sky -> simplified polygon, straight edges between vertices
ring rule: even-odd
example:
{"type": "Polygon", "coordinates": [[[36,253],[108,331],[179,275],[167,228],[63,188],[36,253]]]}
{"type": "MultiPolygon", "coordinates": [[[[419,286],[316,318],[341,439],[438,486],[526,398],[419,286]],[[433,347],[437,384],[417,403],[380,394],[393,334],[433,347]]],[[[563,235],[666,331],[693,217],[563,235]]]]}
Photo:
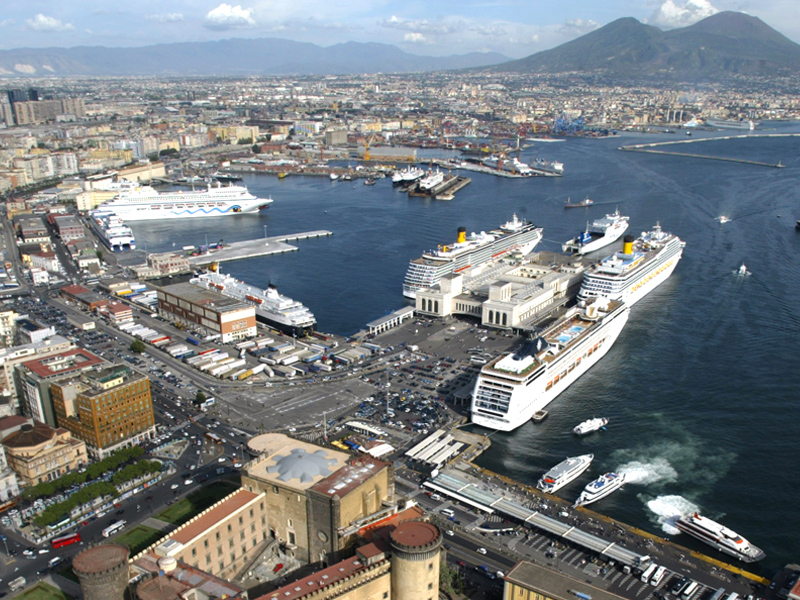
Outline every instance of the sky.
{"type": "Polygon", "coordinates": [[[276,37],[328,46],[349,41],[391,43],[410,53],[435,56],[493,51],[516,59],[559,45],[622,17],[631,17],[664,29],[686,26],[721,10],[741,11],[757,17],[795,42],[800,42],[800,15],[796,0],[239,0],[168,0],[0,0],[0,49],[89,46],[139,46],[170,42],[205,41],[234,38],[276,37]]]}

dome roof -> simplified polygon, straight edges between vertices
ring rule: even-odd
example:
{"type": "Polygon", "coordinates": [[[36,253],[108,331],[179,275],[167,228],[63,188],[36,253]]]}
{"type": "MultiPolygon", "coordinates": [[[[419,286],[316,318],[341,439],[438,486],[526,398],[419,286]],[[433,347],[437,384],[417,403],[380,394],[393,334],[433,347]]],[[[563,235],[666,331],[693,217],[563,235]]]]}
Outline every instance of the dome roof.
{"type": "Polygon", "coordinates": [[[36,421],[33,426],[27,424],[23,425],[20,431],[3,440],[3,445],[9,448],[22,448],[36,446],[49,441],[55,436],[55,430],[46,424],[36,421]]]}
{"type": "Polygon", "coordinates": [[[294,448],[289,455],[282,456],[278,455],[274,457],[275,465],[268,467],[267,472],[272,473],[279,472],[278,481],[289,481],[293,479],[298,479],[303,483],[312,482],[316,476],[326,477],[333,473],[329,468],[337,464],[336,459],[327,458],[327,452],[322,449],[310,454],[304,448],[294,448]]]}

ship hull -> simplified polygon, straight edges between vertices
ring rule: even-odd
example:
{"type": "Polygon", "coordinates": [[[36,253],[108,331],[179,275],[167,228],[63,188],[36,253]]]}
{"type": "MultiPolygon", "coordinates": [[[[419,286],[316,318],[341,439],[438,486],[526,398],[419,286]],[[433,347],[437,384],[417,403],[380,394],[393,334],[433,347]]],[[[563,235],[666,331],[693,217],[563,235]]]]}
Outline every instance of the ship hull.
{"type": "Polygon", "coordinates": [[[717,541],[712,534],[694,530],[685,524],[682,520],[677,520],[676,527],[682,532],[724,553],[734,557],[744,562],[750,563],[759,561],[765,557],[765,553],[761,550],[751,546],[753,553],[752,555],[740,552],[717,541]]]}
{"type": "Polygon", "coordinates": [[[586,244],[580,244],[576,238],[564,244],[562,248],[564,252],[572,251],[580,255],[586,254],[597,251],[617,241],[624,233],[627,229],[627,222],[624,227],[619,227],[608,231],[607,234],[592,241],[586,244]]]}
{"type": "Polygon", "coordinates": [[[277,319],[273,316],[261,310],[257,306],[255,315],[257,321],[288,335],[295,337],[304,337],[314,330],[314,324],[306,325],[296,325],[284,322],[277,319]]]}
{"type": "Polygon", "coordinates": [[[476,406],[475,398],[481,392],[482,376],[479,377],[473,392],[471,422],[482,427],[507,432],[513,431],[529,421],[534,413],[543,409],[585,373],[605,355],[613,345],[627,322],[629,312],[627,308],[615,315],[610,315],[605,325],[592,332],[581,344],[566,350],[561,354],[559,360],[549,364],[544,373],[526,385],[515,385],[511,394],[508,411],[502,416],[482,413],[480,408],[476,406]],[[582,361],[547,390],[547,386],[552,376],[566,369],[573,361],[580,357],[582,361]],[[583,356],[585,350],[599,343],[601,344],[588,356],[583,356]]]}

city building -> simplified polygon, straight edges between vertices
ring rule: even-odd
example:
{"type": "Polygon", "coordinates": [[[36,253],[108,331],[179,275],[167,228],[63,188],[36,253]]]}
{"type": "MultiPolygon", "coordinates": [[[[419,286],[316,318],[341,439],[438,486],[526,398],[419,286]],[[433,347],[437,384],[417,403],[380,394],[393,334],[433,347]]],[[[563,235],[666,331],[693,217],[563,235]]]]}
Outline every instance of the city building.
{"type": "Polygon", "coordinates": [[[387,517],[397,512],[394,494],[394,465],[366,456],[354,457],[344,452],[321,447],[277,433],[258,435],[248,442],[248,452],[259,457],[248,463],[242,471],[242,487],[252,492],[264,492],[267,507],[265,528],[270,538],[281,543],[285,552],[304,562],[328,564],[351,552],[359,529],[370,523],[387,517]]]}
{"type": "Polygon", "coordinates": [[[114,544],[101,544],[84,550],[75,556],[72,562],[72,570],[77,575],[80,585],[84,600],[124,600],[128,586],[130,569],[128,560],[129,552],[126,547],[114,544]]]}
{"type": "Polygon", "coordinates": [[[52,383],[50,391],[58,426],[67,429],[76,437],[86,442],[90,456],[99,461],[120,448],[138,445],[154,437],[155,429],[150,383],[147,376],[124,365],[112,365],[90,371],[52,383]]]}
{"type": "Polygon", "coordinates": [[[0,444],[0,508],[5,508],[4,504],[19,495],[19,485],[17,475],[13,470],[9,468],[7,461],[4,447],[0,444]]]}
{"type": "Polygon", "coordinates": [[[576,579],[562,572],[526,561],[520,561],[505,575],[504,580],[503,600],[575,600],[575,598],[590,598],[594,600],[622,600],[622,597],[597,587],[583,579],[576,579]]]}
{"type": "Polygon", "coordinates": [[[132,578],[137,581],[134,596],[139,600],[186,600],[191,599],[202,600],[209,599],[248,600],[247,591],[223,579],[179,561],[170,556],[161,558],[151,555],[143,555],[131,564],[131,572],[137,574],[132,578]]]}
{"type": "Polygon", "coordinates": [[[45,325],[27,317],[23,317],[18,319],[16,323],[17,335],[17,339],[18,343],[23,344],[37,343],[55,335],[56,331],[54,326],[45,325]]]}
{"type": "Polygon", "coordinates": [[[16,368],[16,377],[20,398],[20,405],[24,414],[53,427],[57,426],[56,418],[50,392],[51,383],[67,376],[72,375],[95,368],[105,363],[103,359],[88,350],[81,348],[76,348],[45,357],[19,363],[16,368]]]}
{"type": "Polygon", "coordinates": [[[165,252],[163,253],[156,253],[148,254],[147,260],[149,267],[153,269],[158,276],[169,275],[179,273],[190,272],[192,268],[189,262],[188,256],[176,254],[171,252],[165,252]]]}
{"type": "Polygon", "coordinates": [[[100,312],[105,313],[111,322],[116,325],[122,324],[122,323],[133,320],[133,310],[129,305],[119,302],[112,301],[102,308],[100,312]]]}
{"type": "Polygon", "coordinates": [[[53,219],[56,228],[61,238],[65,243],[71,241],[84,238],[85,236],[85,231],[83,225],[75,216],[69,215],[65,216],[58,216],[53,219]]]}
{"type": "Polygon", "coordinates": [[[0,310],[0,347],[7,347],[13,344],[15,338],[16,320],[19,315],[12,309],[6,309],[4,310],[0,310]]]}
{"type": "Polygon", "coordinates": [[[52,481],[71,471],[77,470],[88,463],[86,443],[72,437],[71,433],[63,428],[55,429],[41,422],[35,421],[21,425],[21,430],[4,438],[1,443],[5,449],[8,465],[28,485],[32,486],[45,481],[52,481]]]}
{"type": "Polygon", "coordinates": [[[61,295],[66,299],[75,303],[90,312],[94,312],[101,307],[106,305],[109,301],[105,297],[82,286],[77,284],[64,287],[59,290],[61,295]]]}
{"type": "Polygon", "coordinates": [[[18,228],[23,242],[28,243],[46,243],[50,242],[50,238],[48,230],[42,218],[35,216],[29,216],[18,218],[18,228]]]}
{"type": "Polygon", "coordinates": [[[74,347],[70,341],[59,335],[55,335],[42,341],[0,349],[0,417],[16,415],[19,411],[18,391],[15,374],[15,367],[20,363],[37,358],[41,358],[69,350],[74,347]]]}
{"type": "Polygon", "coordinates": [[[263,600],[439,600],[439,579],[442,538],[440,530],[432,524],[421,521],[406,521],[389,528],[387,536],[356,549],[352,556],[257,598],[263,600]]]}
{"type": "Polygon", "coordinates": [[[147,555],[157,558],[170,557],[220,578],[232,579],[271,542],[266,526],[266,503],[265,494],[252,492],[240,488],[180,526],[133,558],[134,564],[147,555]]]}
{"type": "Polygon", "coordinates": [[[174,320],[187,327],[198,330],[205,335],[219,335],[222,343],[248,338],[256,335],[255,306],[188,283],[180,283],[158,288],[158,314],[167,319],[174,320]]]}

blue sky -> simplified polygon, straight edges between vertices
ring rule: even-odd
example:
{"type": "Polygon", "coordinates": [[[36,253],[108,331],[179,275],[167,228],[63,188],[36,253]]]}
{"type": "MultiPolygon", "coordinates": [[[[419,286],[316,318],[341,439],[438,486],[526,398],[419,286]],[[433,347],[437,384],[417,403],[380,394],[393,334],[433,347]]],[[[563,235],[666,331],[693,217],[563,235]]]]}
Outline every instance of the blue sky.
{"type": "Polygon", "coordinates": [[[223,3],[218,0],[0,0],[0,49],[80,45],[137,46],[180,41],[203,41],[241,37],[279,37],[326,46],[347,41],[392,43],[414,54],[437,55],[460,54],[475,51],[495,51],[517,58],[559,45],[621,17],[632,17],[665,29],[689,24],[720,10],[742,11],[758,17],[794,41],[800,42],[800,15],[796,0],[404,0],[232,0],[223,3]]]}

